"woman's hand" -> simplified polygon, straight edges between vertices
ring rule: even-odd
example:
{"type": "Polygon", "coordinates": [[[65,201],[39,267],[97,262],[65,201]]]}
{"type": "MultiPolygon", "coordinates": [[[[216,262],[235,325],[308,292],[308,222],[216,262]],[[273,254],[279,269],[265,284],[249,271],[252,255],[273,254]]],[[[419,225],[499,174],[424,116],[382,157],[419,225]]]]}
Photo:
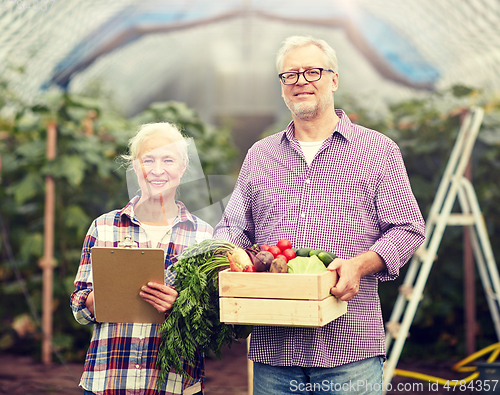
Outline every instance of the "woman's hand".
{"type": "Polygon", "coordinates": [[[177,291],[170,286],[158,283],[153,282],[149,282],[141,288],[140,295],[142,299],[151,304],[157,311],[161,313],[165,313],[170,310],[178,295],[177,291]]]}

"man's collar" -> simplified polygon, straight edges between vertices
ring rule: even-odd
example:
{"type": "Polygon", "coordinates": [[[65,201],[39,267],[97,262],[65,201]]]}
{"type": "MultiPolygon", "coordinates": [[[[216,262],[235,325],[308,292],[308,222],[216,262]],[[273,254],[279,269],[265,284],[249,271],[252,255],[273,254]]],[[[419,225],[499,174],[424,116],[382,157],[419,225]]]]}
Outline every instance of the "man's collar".
{"type": "Polygon", "coordinates": [[[336,131],[341,135],[349,142],[353,140],[355,136],[355,134],[353,124],[349,118],[345,113],[343,110],[337,109],[338,110],[334,110],[339,118],[339,121],[336,126],[335,131],[336,131]]]}
{"type": "MultiPolygon", "coordinates": [[[[338,123],[332,133],[337,132],[344,137],[347,141],[351,141],[354,137],[353,124],[343,110],[340,109],[336,109],[335,112],[339,119],[338,123]]],[[[292,142],[295,138],[294,133],[295,130],[294,121],[291,121],[285,130],[282,137],[281,142],[283,142],[285,138],[292,142]]]]}

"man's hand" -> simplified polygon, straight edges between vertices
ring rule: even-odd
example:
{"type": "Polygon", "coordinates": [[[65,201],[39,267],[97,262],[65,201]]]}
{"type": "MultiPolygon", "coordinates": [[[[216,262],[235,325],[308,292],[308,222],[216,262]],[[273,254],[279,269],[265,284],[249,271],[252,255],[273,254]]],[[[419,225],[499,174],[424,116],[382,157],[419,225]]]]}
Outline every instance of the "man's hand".
{"type": "Polygon", "coordinates": [[[170,286],[153,282],[150,282],[142,287],[141,288],[140,295],[142,299],[151,304],[157,311],[161,313],[165,313],[170,310],[178,295],[177,291],[170,286]]]}
{"type": "Polygon", "coordinates": [[[336,271],[339,277],[336,285],[331,288],[331,294],[344,301],[348,301],[355,297],[359,291],[360,281],[362,277],[385,269],[385,263],[378,254],[372,251],[368,251],[348,260],[338,258],[334,259],[328,266],[328,271],[336,271]]]}
{"type": "Polygon", "coordinates": [[[359,291],[359,286],[361,275],[356,266],[352,264],[351,260],[347,260],[339,258],[335,258],[329,265],[327,270],[332,271],[336,271],[338,275],[338,280],[336,285],[331,288],[331,294],[344,301],[350,301],[359,291]]]}

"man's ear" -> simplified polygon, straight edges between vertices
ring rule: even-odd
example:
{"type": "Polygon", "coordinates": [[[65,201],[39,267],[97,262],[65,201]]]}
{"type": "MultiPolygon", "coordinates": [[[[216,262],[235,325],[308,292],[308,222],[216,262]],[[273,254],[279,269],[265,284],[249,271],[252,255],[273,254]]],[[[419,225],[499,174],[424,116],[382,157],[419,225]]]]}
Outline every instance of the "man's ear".
{"type": "Polygon", "coordinates": [[[338,88],[339,77],[338,73],[333,73],[332,82],[332,92],[336,92],[338,88]]]}

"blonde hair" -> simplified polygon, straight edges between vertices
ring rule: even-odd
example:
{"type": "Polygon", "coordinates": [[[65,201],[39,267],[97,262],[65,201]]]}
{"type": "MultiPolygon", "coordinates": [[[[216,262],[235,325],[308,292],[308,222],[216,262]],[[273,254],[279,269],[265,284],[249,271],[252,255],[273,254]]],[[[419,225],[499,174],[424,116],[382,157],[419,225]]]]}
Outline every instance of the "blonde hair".
{"type": "Polygon", "coordinates": [[[335,50],[325,41],[321,39],[317,39],[311,36],[290,36],[284,40],[280,49],[277,54],[276,63],[276,67],[279,74],[283,71],[283,65],[285,56],[292,50],[309,45],[315,45],[323,51],[325,56],[326,67],[332,69],[336,73],[338,73],[338,62],[335,50]]]}
{"type": "Polygon", "coordinates": [[[141,125],[137,133],[129,140],[128,149],[129,154],[121,156],[126,160],[133,161],[137,159],[142,146],[149,138],[155,135],[161,135],[169,139],[173,143],[175,143],[183,160],[184,165],[188,165],[189,161],[188,148],[188,144],[186,139],[175,125],[167,122],[160,122],[158,123],[150,123],[141,125]]]}

